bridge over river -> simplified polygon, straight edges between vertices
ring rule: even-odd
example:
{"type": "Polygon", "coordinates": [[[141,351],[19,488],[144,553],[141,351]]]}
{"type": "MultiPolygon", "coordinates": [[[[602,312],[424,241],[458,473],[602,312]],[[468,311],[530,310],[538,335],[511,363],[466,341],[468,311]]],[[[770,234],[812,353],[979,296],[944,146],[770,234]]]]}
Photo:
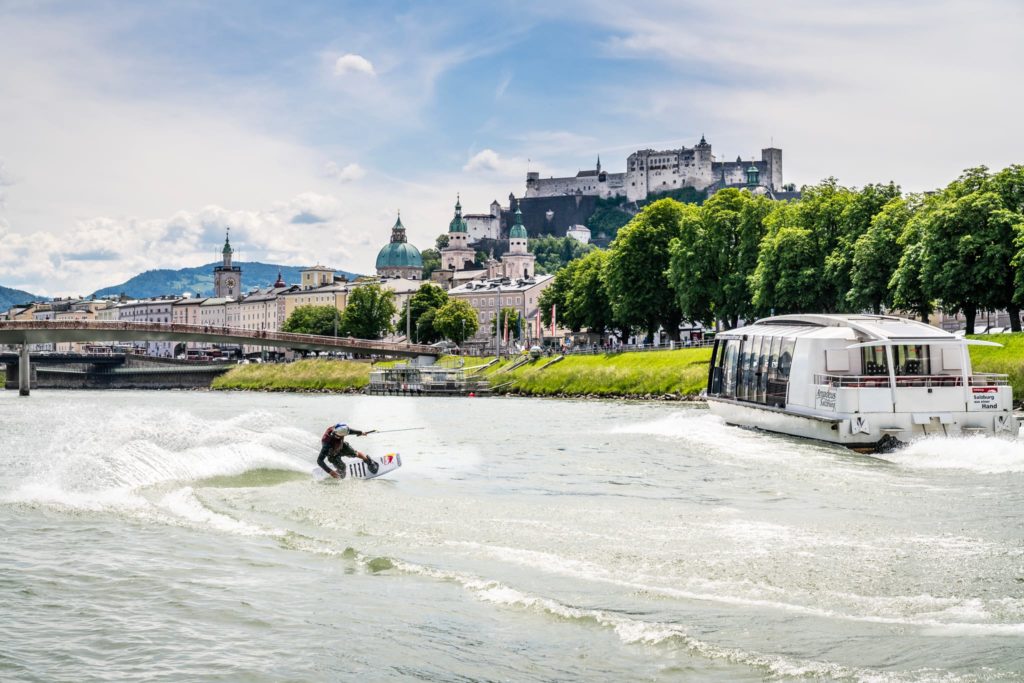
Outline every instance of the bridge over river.
{"type": "Polygon", "coordinates": [[[409,344],[342,337],[334,337],[270,331],[254,331],[237,328],[169,323],[138,323],[115,321],[0,321],[0,345],[20,345],[19,364],[19,393],[24,396],[29,395],[30,376],[30,360],[28,348],[31,344],[65,342],[110,342],[165,341],[202,342],[222,344],[240,344],[317,351],[336,351],[384,356],[423,357],[434,361],[440,354],[439,349],[427,345],[409,344]]]}

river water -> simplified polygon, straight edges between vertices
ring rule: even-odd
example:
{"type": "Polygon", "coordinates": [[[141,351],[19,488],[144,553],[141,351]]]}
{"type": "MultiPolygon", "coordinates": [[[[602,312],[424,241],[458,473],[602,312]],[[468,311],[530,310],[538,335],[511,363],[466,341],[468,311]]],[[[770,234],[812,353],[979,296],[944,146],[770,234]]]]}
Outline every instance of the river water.
{"type": "Polygon", "coordinates": [[[481,398],[449,399],[232,393],[39,391],[26,399],[0,391],[0,679],[24,681],[338,680],[523,681],[763,680],[972,681],[1024,680],[1024,444],[983,438],[927,441],[885,458],[871,458],[834,447],[728,427],[704,409],[684,404],[481,398]],[[339,419],[363,429],[425,428],[353,439],[356,446],[370,453],[401,452],[404,467],[376,481],[315,481],[311,475],[322,429],[339,419]]]}

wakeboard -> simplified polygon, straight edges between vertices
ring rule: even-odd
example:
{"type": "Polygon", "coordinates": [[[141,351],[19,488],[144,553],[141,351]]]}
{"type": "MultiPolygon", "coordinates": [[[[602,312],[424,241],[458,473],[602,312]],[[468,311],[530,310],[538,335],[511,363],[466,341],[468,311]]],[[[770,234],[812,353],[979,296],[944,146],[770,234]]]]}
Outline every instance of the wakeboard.
{"type": "MultiPolygon", "coordinates": [[[[363,479],[370,479],[382,476],[397,469],[402,465],[399,453],[390,453],[382,456],[370,456],[370,459],[377,463],[378,468],[376,473],[371,472],[367,465],[362,459],[349,457],[342,457],[342,461],[345,463],[347,472],[346,478],[363,479]]],[[[313,471],[314,479],[330,479],[329,475],[320,467],[316,467],[313,471]]]]}

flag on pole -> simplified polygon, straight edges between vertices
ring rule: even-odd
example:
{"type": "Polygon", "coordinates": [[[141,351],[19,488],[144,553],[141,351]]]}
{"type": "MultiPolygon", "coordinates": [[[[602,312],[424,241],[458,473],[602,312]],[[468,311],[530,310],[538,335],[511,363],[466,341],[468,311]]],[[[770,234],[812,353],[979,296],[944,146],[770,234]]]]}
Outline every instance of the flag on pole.
{"type": "Polygon", "coordinates": [[[556,334],[556,304],[552,304],[551,315],[551,335],[553,338],[556,334]]]}
{"type": "Polygon", "coordinates": [[[539,341],[542,337],[542,333],[541,314],[539,310],[538,310],[535,316],[535,336],[539,341]]]}
{"type": "Polygon", "coordinates": [[[508,315],[505,312],[504,319],[504,323],[503,342],[507,345],[509,341],[508,315]]]}

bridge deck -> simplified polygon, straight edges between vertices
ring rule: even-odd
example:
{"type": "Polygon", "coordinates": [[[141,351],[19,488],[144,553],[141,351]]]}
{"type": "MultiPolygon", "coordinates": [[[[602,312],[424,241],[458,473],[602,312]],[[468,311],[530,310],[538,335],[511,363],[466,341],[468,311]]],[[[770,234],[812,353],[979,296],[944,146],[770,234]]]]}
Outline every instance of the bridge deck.
{"type": "Polygon", "coordinates": [[[162,323],[139,323],[104,321],[0,321],[0,344],[32,344],[58,342],[115,341],[186,341],[228,344],[236,344],[320,351],[341,351],[353,353],[411,357],[422,356],[438,357],[441,352],[434,346],[359,339],[348,337],[333,337],[270,331],[255,331],[238,328],[162,323]]]}

